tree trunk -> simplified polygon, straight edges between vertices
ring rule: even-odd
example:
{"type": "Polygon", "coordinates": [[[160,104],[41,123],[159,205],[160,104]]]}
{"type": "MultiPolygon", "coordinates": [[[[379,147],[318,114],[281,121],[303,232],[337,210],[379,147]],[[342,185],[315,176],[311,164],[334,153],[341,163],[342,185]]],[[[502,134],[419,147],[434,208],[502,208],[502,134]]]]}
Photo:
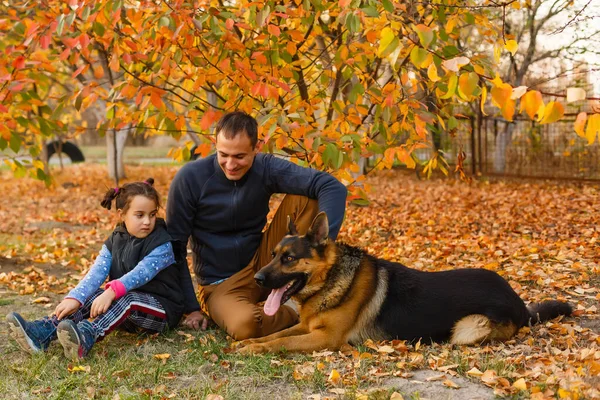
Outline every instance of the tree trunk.
{"type": "Polygon", "coordinates": [[[109,177],[115,180],[116,186],[119,186],[119,180],[125,178],[123,155],[125,144],[128,134],[128,130],[120,130],[115,132],[115,130],[110,130],[106,132],[107,154],[107,161],[109,177]]]}
{"type": "Polygon", "coordinates": [[[512,139],[512,134],[514,130],[515,124],[513,123],[507,123],[504,129],[501,129],[498,133],[495,139],[494,160],[494,172],[500,174],[505,173],[506,167],[506,152],[507,148],[510,144],[512,139]]]}

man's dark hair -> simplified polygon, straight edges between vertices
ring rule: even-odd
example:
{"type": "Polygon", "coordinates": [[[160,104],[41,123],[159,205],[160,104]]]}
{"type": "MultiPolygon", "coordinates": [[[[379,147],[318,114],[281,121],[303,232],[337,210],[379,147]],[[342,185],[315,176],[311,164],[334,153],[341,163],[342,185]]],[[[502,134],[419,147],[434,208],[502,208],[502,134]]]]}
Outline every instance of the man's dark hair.
{"type": "Polygon", "coordinates": [[[256,120],[251,116],[241,111],[236,111],[225,114],[218,122],[215,131],[215,135],[222,133],[227,139],[231,139],[243,132],[249,137],[253,148],[256,146],[258,139],[258,125],[256,120]]]}

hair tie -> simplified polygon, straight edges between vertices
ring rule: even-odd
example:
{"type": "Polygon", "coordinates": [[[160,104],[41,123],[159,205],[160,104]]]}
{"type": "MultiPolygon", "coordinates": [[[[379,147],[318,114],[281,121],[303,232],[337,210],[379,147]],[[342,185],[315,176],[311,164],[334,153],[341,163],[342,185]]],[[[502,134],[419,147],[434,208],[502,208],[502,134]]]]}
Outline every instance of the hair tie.
{"type": "Polygon", "coordinates": [[[117,195],[120,189],[121,188],[118,187],[114,188],[115,195],[117,195]]]}
{"type": "Polygon", "coordinates": [[[144,183],[151,186],[150,182],[149,182],[146,180],[144,180],[143,183],[144,183]]]}

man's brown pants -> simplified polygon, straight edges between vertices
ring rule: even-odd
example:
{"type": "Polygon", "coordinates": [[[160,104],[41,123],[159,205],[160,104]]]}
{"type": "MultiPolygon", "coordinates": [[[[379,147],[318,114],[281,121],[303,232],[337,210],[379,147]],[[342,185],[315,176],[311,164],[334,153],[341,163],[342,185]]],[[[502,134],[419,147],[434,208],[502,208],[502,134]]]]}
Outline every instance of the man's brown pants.
{"type": "Polygon", "coordinates": [[[200,301],[203,311],[209,315],[214,322],[236,340],[265,336],[291,326],[298,322],[298,314],[288,306],[282,306],[274,316],[265,315],[262,307],[256,304],[267,299],[270,290],[259,287],[253,279],[256,272],[272,260],[271,252],[287,232],[287,215],[292,218],[300,234],[306,233],[318,211],[318,202],[303,196],[293,195],[286,195],[282,201],[274,216],[272,221],[263,234],[259,247],[253,258],[246,267],[223,282],[215,285],[200,286],[199,291],[200,301]]]}

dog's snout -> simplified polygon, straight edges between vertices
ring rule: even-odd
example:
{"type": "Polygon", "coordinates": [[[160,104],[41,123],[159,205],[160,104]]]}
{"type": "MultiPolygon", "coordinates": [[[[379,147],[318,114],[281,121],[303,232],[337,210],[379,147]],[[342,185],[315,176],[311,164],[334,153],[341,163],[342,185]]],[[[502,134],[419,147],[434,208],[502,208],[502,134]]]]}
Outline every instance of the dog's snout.
{"type": "Polygon", "coordinates": [[[257,284],[262,286],[264,284],[265,278],[265,274],[260,271],[255,274],[254,278],[257,284]]]}

